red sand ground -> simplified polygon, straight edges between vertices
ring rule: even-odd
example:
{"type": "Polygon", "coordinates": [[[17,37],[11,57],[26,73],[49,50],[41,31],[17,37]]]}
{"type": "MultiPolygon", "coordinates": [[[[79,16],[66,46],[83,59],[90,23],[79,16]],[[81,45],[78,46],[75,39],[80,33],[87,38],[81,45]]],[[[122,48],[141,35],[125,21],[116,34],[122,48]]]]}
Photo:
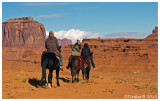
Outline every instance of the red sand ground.
{"type": "MultiPolygon", "coordinates": [[[[97,69],[91,69],[90,80],[88,81],[83,81],[82,78],[81,71],[80,74],[80,81],[77,83],[71,83],[71,79],[70,70],[69,70],[65,68],[67,64],[68,60],[67,60],[69,55],[67,54],[68,55],[63,54],[64,58],[63,57],[64,63],[64,72],[60,71],[60,87],[57,87],[56,85],[55,70],[53,73],[53,87],[49,89],[49,88],[36,87],[36,86],[41,78],[41,76],[40,55],[29,56],[23,59],[19,60],[3,60],[2,63],[3,70],[2,71],[2,98],[5,99],[60,99],[113,99],[121,99],[138,97],[139,99],[142,98],[153,98],[151,99],[157,98],[158,90],[158,72],[156,71],[144,71],[146,70],[136,72],[133,70],[120,70],[109,68],[108,69],[106,64],[100,64],[101,60],[94,58],[95,62],[96,65],[97,63],[97,69]]],[[[48,74],[48,69],[47,71],[47,76],[48,74]]]]}

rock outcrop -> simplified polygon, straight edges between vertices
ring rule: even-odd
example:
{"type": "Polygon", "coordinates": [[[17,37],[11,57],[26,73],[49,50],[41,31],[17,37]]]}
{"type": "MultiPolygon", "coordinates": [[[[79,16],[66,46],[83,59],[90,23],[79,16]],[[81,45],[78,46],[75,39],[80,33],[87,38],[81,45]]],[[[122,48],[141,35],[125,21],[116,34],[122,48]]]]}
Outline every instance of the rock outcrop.
{"type": "Polygon", "coordinates": [[[3,38],[2,46],[5,47],[13,47],[17,46],[19,47],[23,46],[28,47],[35,47],[44,46],[44,45],[46,34],[44,25],[37,22],[38,21],[33,20],[33,17],[24,17],[22,18],[18,18],[10,19],[5,22],[2,23],[2,40],[3,38]]]}
{"type": "Polygon", "coordinates": [[[152,34],[145,38],[147,40],[158,40],[158,27],[156,26],[154,30],[153,29],[152,34]]]}
{"type": "Polygon", "coordinates": [[[105,64],[106,69],[107,68],[122,69],[122,68],[128,70],[132,68],[132,70],[134,69],[135,71],[142,70],[158,70],[158,31],[158,27],[154,27],[156,28],[152,31],[154,32],[146,38],[142,39],[129,39],[125,38],[109,39],[99,39],[101,38],[95,39],[84,39],[82,43],[82,48],[85,43],[88,43],[90,48],[91,48],[91,52],[92,50],[94,54],[94,59],[97,66],[100,65],[105,64]]]}
{"type": "MultiPolygon", "coordinates": [[[[154,27],[156,28],[152,31],[154,32],[146,38],[142,39],[131,39],[125,38],[107,39],[100,38],[90,39],[84,39],[82,43],[81,42],[81,46],[82,48],[85,43],[88,43],[90,48],[93,53],[93,59],[97,67],[97,68],[109,69],[114,71],[115,70],[132,72],[147,71],[158,71],[158,27],[154,27]]],[[[71,45],[64,48],[63,49],[64,53],[63,54],[65,59],[68,59],[71,54],[72,49],[73,45],[71,45]]]]}
{"type": "Polygon", "coordinates": [[[41,53],[45,50],[44,47],[45,43],[46,33],[44,25],[34,20],[33,21],[33,17],[24,17],[22,18],[18,18],[10,19],[5,22],[2,23],[2,47],[3,59],[17,59],[22,58],[23,53],[27,50],[34,51],[36,52],[34,53],[41,53]]]}
{"type": "Polygon", "coordinates": [[[65,47],[72,44],[72,40],[68,39],[64,38],[66,39],[58,39],[59,45],[65,47]]]}

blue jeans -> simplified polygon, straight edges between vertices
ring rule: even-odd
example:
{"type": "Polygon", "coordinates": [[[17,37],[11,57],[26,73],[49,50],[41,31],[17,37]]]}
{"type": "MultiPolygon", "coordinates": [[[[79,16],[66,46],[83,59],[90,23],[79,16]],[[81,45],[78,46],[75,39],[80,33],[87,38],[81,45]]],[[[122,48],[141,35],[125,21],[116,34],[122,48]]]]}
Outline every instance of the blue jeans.
{"type": "Polygon", "coordinates": [[[90,57],[90,58],[93,68],[95,68],[95,65],[91,56],[90,57]]]}
{"type": "Polygon", "coordinates": [[[60,52],[57,50],[58,54],[59,52],[60,62],[60,66],[64,65],[63,64],[62,58],[63,58],[60,52]]]}

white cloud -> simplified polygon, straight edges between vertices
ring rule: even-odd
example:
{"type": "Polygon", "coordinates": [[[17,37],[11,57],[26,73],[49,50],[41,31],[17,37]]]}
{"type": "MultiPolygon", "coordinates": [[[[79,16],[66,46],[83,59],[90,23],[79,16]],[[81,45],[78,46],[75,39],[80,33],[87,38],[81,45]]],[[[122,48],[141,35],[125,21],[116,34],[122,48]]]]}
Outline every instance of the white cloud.
{"type": "MultiPolygon", "coordinates": [[[[94,38],[103,37],[104,35],[97,33],[82,31],[81,31],[77,29],[71,29],[67,31],[62,30],[57,32],[55,32],[55,36],[59,39],[68,38],[66,39],[71,39],[73,44],[74,43],[75,43],[77,39],[81,40],[81,41],[85,38],[94,38]]],[[[49,31],[46,32],[47,36],[49,35],[49,31]]]]}
{"type": "MultiPolygon", "coordinates": [[[[98,33],[89,32],[85,31],[81,31],[77,29],[71,29],[67,31],[63,30],[55,32],[55,37],[57,37],[59,39],[65,39],[63,38],[71,39],[73,44],[74,43],[75,43],[77,39],[81,40],[81,41],[86,38],[99,38],[97,37],[106,38],[135,38],[139,39],[140,38],[144,38],[148,36],[150,34],[146,33],[142,33],[130,32],[118,32],[110,34],[105,35],[98,33]]],[[[47,37],[49,35],[49,31],[47,31],[46,33],[47,37]]]]}
{"type": "Polygon", "coordinates": [[[66,14],[51,14],[47,15],[43,15],[35,16],[37,18],[50,18],[61,17],[65,15],[66,14]]]}

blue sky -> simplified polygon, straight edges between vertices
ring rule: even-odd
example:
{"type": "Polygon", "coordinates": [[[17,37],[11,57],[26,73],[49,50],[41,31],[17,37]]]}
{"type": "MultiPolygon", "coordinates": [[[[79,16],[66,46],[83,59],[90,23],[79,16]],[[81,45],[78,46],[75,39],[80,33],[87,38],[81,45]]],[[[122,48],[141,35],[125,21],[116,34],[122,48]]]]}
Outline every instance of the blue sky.
{"type": "Polygon", "coordinates": [[[28,3],[22,2],[8,2],[3,2],[2,5],[2,20],[3,22],[11,18],[14,18],[30,16],[34,17],[34,19],[45,25],[46,31],[53,30],[57,32],[63,30],[77,29],[77,30],[95,33],[99,33],[103,35],[107,35],[113,33],[122,32],[147,33],[151,33],[154,27],[159,25],[158,24],[158,3],[156,2],[102,2],[70,2],[62,3],[54,2],[50,3],[46,2],[41,3],[33,2],[28,3]]]}

